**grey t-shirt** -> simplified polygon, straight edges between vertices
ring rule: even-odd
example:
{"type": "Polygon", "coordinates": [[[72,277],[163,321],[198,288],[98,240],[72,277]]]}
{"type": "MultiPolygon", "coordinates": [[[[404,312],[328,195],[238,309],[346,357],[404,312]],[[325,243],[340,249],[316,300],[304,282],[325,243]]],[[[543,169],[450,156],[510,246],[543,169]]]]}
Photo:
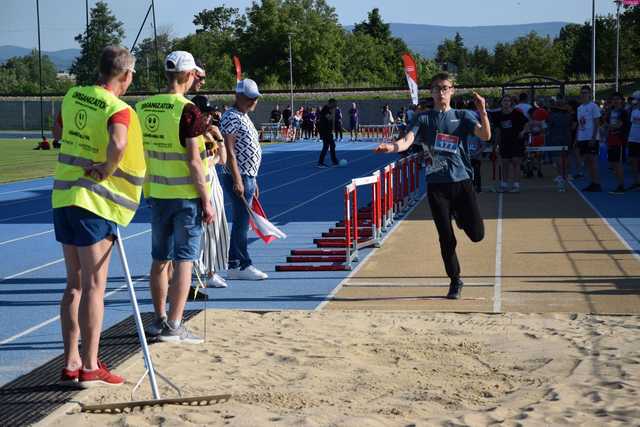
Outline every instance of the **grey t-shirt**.
{"type": "Polygon", "coordinates": [[[422,113],[416,116],[409,128],[416,136],[415,143],[420,144],[433,155],[433,164],[441,164],[441,168],[435,167],[433,173],[428,174],[427,179],[429,183],[447,183],[464,181],[473,178],[468,146],[467,141],[469,136],[473,135],[479,121],[471,111],[451,109],[445,112],[440,112],[433,110],[422,113]]]}

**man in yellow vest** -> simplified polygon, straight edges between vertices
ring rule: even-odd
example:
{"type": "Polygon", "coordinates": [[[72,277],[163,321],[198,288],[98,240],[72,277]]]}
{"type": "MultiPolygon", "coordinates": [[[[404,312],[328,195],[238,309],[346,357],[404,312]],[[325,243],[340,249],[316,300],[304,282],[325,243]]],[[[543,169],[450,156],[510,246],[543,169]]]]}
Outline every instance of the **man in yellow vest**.
{"type": "Polygon", "coordinates": [[[134,71],[135,59],[125,48],[109,46],[102,51],[99,65],[100,84],[93,86],[79,86],[71,88],[64,97],[60,114],[54,128],[54,137],[62,142],[55,173],[52,197],[53,217],[56,240],[62,243],[67,273],[67,285],[61,303],[61,322],[64,345],[65,366],[62,371],[61,381],[69,385],[78,385],[85,388],[101,385],[121,385],[125,379],[110,372],[97,358],[104,311],[104,297],[111,254],[117,225],[127,226],[138,208],[145,174],[145,162],[141,138],[141,130],[135,111],[118,97],[124,95],[132,81],[134,71]],[[82,355],[77,346],[82,337],[82,355]]]}
{"type": "Polygon", "coordinates": [[[168,83],[168,93],[160,94],[139,102],[136,106],[143,127],[143,139],[148,168],[145,185],[145,195],[149,200],[152,211],[152,244],[151,289],[156,317],[152,326],[146,330],[149,334],[158,336],[161,341],[191,344],[203,343],[202,338],[195,335],[184,326],[182,319],[191,282],[193,262],[199,258],[203,222],[209,224],[213,221],[214,213],[211,200],[206,149],[203,136],[206,130],[206,122],[199,109],[184,96],[192,86],[197,73],[204,72],[196,64],[192,54],[182,51],[176,51],[169,54],[165,61],[165,72],[168,83]],[[172,260],[174,265],[173,275],[168,277],[172,260]],[[170,304],[168,315],[166,311],[167,297],[170,304]]]}

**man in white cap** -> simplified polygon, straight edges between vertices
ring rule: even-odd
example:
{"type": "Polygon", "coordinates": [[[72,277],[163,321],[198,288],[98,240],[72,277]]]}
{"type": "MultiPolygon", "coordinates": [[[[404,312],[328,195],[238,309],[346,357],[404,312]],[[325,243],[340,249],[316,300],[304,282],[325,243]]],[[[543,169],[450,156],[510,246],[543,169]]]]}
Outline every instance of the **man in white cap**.
{"type": "Polygon", "coordinates": [[[256,179],[260,168],[262,154],[257,130],[247,114],[255,110],[258,100],[261,95],[256,82],[250,79],[238,81],[234,106],[226,111],[221,118],[221,131],[223,135],[227,152],[227,163],[223,171],[222,183],[232,204],[232,229],[230,242],[228,280],[262,280],[269,278],[267,274],[254,267],[248,252],[248,244],[247,237],[249,225],[249,215],[246,206],[251,206],[253,197],[259,197],[259,187],[256,179]]]}
{"type": "Polygon", "coordinates": [[[144,186],[145,195],[151,204],[152,240],[152,262],[150,284],[156,317],[152,326],[147,329],[148,334],[158,335],[161,341],[189,344],[201,344],[204,340],[190,332],[183,324],[182,319],[187,297],[191,283],[193,262],[199,259],[203,221],[209,225],[213,220],[214,213],[211,201],[206,150],[203,135],[206,130],[206,123],[200,111],[185,95],[192,86],[197,73],[204,73],[189,52],[176,51],[169,54],[165,61],[165,72],[168,84],[168,91],[140,102],[135,106],[142,124],[144,145],[147,162],[147,174],[144,186]],[[170,304],[168,314],[166,308],[167,298],[170,304]],[[170,272],[172,261],[174,267],[172,277],[170,272]]]}
{"type": "Polygon", "coordinates": [[[634,174],[634,182],[629,189],[635,191],[640,190],[640,91],[635,91],[632,95],[632,107],[630,115],[630,122],[631,124],[628,139],[629,144],[628,149],[634,174]]]}

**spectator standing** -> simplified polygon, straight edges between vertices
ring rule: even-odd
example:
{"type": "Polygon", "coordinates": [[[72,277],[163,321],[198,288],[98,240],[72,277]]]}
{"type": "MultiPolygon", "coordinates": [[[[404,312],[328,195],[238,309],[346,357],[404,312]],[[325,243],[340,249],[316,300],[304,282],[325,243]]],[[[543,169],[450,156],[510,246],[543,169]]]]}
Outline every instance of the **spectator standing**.
{"type": "Polygon", "coordinates": [[[521,162],[525,154],[524,131],[527,120],[522,112],[512,107],[512,100],[510,96],[506,95],[501,98],[501,110],[493,112],[489,114],[494,127],[498,130],[497,135],[497,139],[499,147],[499,152],[502,164],[502,176],[498,191],[503,192],[509,191],[516,193],[520,191],[521,162]],[[514,179],[510,191],[509,189],[509,180],[514,179]]]}
{"type": "Polygon", "coordinates": [[[291,124],[292,113],[291,106],[287,106],[282,112],[281,119],[282,117],[282,125],[288,128],[292,125],[291,124]]]}
{"type": "Polygon", "coordinates": [[[337,105],[335,109],[334,128],[334,132],[335,140],[338,141],[342,141],[343,137],[343,115],[341,110],[337,105]]]}
{"type": "Polygon", "coordinates": [[[276,104],[270,115],[270,122],[274,124],[278,124],[281,122],[282,118],[282,111],[281,113],[279,104],[276,104]]]}
{"type": "Polygon", "coordinates": [[[591,183],[582,191],[593,192],[598,192],[602,191],[598,168],[599,140],[599,120],[602,115],[599,107],[592,101],[591,86],[582,86],[580,94],[581,100],[581,104],[578,108],[577,113],[578,125],[576,134],[577,144],[580,151],[580,155],[584,158],[590,175],[591,183]]]}
{"type": "Polygon", "coordinates": [[[191,100],[200,110],[206,119],[207,129],[204,135],[209,165],[208,173],[211,178],[211,199],[215,217],[213,222],[204,228],[201,244],[201,254],[197,266],[199,272],[207,277],[207,287],[220,288],[226,288],[227,284],[220,274],[227,270],[230,239],[228,225],[225,212],[223,191],[217,174],[216,165],[225,165],[227,156],[222,135],[219,129],[220,123],[220,114],[215,107],[211,106],[206,96],[198,95],[191,100]]]}
{"type": "Polygon", "coordinates": [[[640,190],[640,91],[633,92],[632,109],[630,115],[630,129],[628,141],[629,141],[629,156],[632,162],[632,169],[634,172],[634,181],[629,190],[640,190]]]}
{"type": "Polygon", "coordinates": [[[529,102],[529,97],[527,93],[524,92],[519,95],[518,99],[518,103],[515,107],[515,109],[519,110],[529,121],[530,117],[530,113],[533,107],[529,102]]]}
{"type": "Polygon", "coordinates": [[[206,125],[202,112],[184,96],[192,86],[197,74],[204,71],[197,66],[192,55],[184,51],[174,51],[165,58],[165,72],[168,84],[168,93],[160,94],[139,102],[135,105],[145,129],[143,139],[148,165],[145,187],[145,194],[151,206],[152,239],[150,284],[156,319],[147,330],[150,335],[158,335],[161,341],[189,344],[199,344],[205,340],[186,329],[183,323],[183,314],[191,282],[194,262],[199,259],[203,222],[209,224],[213,221],[214,215],[209,187],[210,181],[204,136],[206,125]],[[166,310],[167,298],[170,303],[168,314],[166,310]],[[170,269],[172,262],[174,267],[172,275],[170,269]]]}
{"type": "Polygon", "coordinates": [[[382,122],[383,126],[383,139],[388,139],[391,135],[391,131],[395,121],[389,105],[385,105],[383,108],[383,118],[382,122]]]}
{"type": "Polygon", "coordinates": [[[625,190],[624,183],[624,162],[626,159],[626,147],[630,126],[629,113],[625,110],[623,94],[616,92],[611,97],[611,107],[607,112],[605,118],[605,122],[608,126],[607,135],[607,158],[617,180],[617,187],[609,193],[613,194],[624,194],[625,190]]]}
{"type": "Polygon", "coordinates": [[[306,140],[311,139],[313,135],[313,130],[315,118],[315,112],[311,108],[306,108],[303,115],[302,122],[303,138],[306,140]]]}
{"type": "Polygon", "coordinates": [[[64,367],[61,374],[61,384],[78,385],[84,388],[99,385],[117,386],[125,383],[123,378],[110,372],[98,359],[99,345],[104,313],[104,295],[117,224],[127,226],[138,208],[145,170],[140,124],[135,112],[119,97],[125,94],[133,79],[135,59],[126,49],[109,45],[102,51],[99,62],[100,83],[92,86],[77,86],[70,89],[63,99],[60,116],[54,127],[54,138],[63,140],[55,171],[52,196],[53,218],[55,237],[62,245],[66,269],[67,283],[60,305],[60,318],[64,348],[64,367]],[[82,351],[78,346],[82,339],[82,351]]]}
{"type": "Polygon", "coordinates": [[[350,136],[352,141],[357,141],[359,134],[359,111],[356,103],[354,101],[349,111],[350,127],[350,136]]]}
{"type": "Polygon", "coordinates": [[[336,147],[334,137],[334,130],[335,110],[337,106],[336,100],[332,98],[328,102],[328,104],[324,106],[320,112],[318,120],[318,129],[323,145],[318,162],[318,168],[324,168],[328,167],[324,162],[327,151],[330,151],[331,159],[334,166],[339,163],[336,154],[336,147]]]}
{"type": "Polygon", "coordinates": [[[268,278],[267,274],[254,267],[248,251],[249,213],[246,206],[251,206],[254,197],[259,197],[259,188],[257,179],[262,157],[262,152],[258,137],[258,133],[247,113],[255,110],[260,94],[257,84],[252,79],[246,79],[239,82],[236,87],[236,97],[234,106],[224,113],[221,120],[221,129],[227,151],[227,164],[223,171],[223,185],[232,206],[232,227],[229,256],[229,268],[228,279],[235,280],[263,280],[268,278]]]}

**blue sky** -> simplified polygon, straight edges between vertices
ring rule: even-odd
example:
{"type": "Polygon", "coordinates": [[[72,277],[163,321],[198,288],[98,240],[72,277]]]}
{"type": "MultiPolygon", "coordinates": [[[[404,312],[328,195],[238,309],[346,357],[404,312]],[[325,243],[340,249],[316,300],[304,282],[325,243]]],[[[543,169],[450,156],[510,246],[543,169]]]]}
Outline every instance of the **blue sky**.
{"type": "MultiPolygon", "coordinates": [[[[506,0],[459,0],[448,3],[451,7],[442,7],[443,1],[428,0],[327,0],[335,8],[342,24],[347,25],[364,20],[368,11],[374,7],[379,8],[386,22],[466,26],[515,24],[554,21],[583,22],[591,18],[591,0],[538,0],[534,1],[506,0]]],[[[73,37],[83,30],[85,21],[84,0],[40,0],[43,51],[78,47],[73,37]]],[[[170,29],[173,36],[183,36],[195,30],[192,21],[194,14],[203,9],[216,7],[223,4],[244,10],[253,0],[229,0],[225,1],[197,0],[156,0],[156,15],[159,27],[170,29]]],[[[0,16],[0,45],[15,45],[25,47],[33,47],[37,45],[36,31],[35,0],[2,0],[4,13],[0,16]]],[[[146,0],[108,0],[111,9],[124,24],[127,35],[125,43],[128,47],[135,37],[150,1],[146,0]]],[[[615,13],[614,0],[597,0],[597,13],[602,14],[615,13]]],[[[149,35],[148,27],[143,35],[149,35]]],[[[96,0],[89,0],[90,6],[96,0]]]]}

